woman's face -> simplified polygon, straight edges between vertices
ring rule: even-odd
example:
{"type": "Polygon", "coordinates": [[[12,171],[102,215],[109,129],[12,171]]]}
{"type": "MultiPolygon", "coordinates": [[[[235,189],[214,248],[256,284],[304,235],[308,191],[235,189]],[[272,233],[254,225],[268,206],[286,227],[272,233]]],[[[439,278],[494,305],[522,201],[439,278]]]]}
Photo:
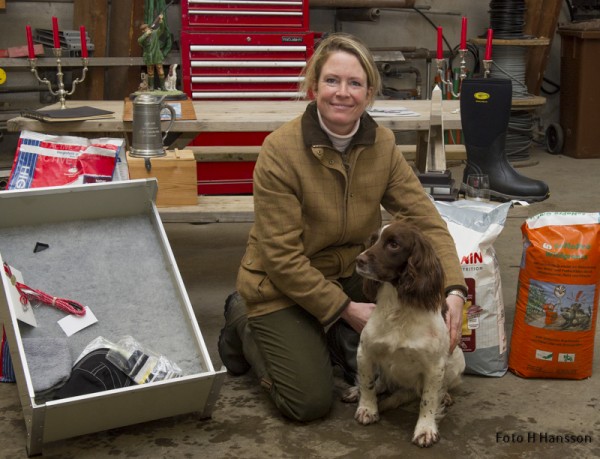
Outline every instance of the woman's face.
{"type": "Polygon", "coordinates": [[[369,103],[372,89],[367,87],[367,76],[358,59],[354,55],[340,51],[331,54],[323,66],[319,79],[314,90],[318,109],[324,123],[329,130],[338,135],[345,135],[350,133],[358,120],[365,110],[369,103]]]}

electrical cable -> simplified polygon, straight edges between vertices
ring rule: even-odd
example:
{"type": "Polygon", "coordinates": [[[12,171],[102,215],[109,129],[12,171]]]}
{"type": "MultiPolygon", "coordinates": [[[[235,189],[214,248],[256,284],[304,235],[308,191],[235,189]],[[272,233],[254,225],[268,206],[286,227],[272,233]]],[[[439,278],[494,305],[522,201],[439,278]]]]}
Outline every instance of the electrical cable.
{"type": "Polygon", "coordinates": [[[493,50],[493,67],[497,68],[502,73],[509,79],[513,80],[512,92],[514,98],[526,98],[531,96],[525,83],[526,77],[526,57],[527,51],[525,47],[521,46],[495,46],[493,50]]]}
{"type": "MultiPolygon", "coordinates": [[[[437,31],[437,27],[434,22],[421,11],[417,8],[416,7],[412,7],[412,9],[420,15],[437,31]]],[[[451,54],[453,53],[453,50],[451,46],[443,33],[442,34],[442,38],[447,47],[451,54]]]]}
{"type": "MultiPolygon", "coordinates": [[[[527,48],[523,46],[503,45],[494,45],[492,50],[493,60],[492,68],[498,70],[502,78],[509,78],[512,82],[512,99],[524,99],[532,97],[526,85],[526,64],[527,48]]],[[[524,34],[526,4],[524,0],[490,0],[490,26],[494,31],[494,38],[499,39],[511,40],[532,38],[524,34]]],[[[528,111],[517,111],[513,110],[510,114],[506,137],[505,152],[509,161],[517,161],[529,159],[529,152],[533,139],[533,115],[528,111]]]]}
{"type": "Polygon", "coordinates": [[[42,291],[30,287],[17,281],[8,264],[4,262],[4,269],[5,273],[19,293],[21,304],[25,307],[29,301],[38,301],[47,305],[54,307],[67,313],[79,316],[83,316],[86,314],[86,310],[84,306],[78,302],[69,299],[54,297],[42,291]]]}
{"type": "Polygon", "coordinates": [[[542,83],[547,83],[554,87],[554,90],[550,90],[546,89],[542,86],[540,88],[541,91],[548,95],[553,95],[559,93],[561,88],[559,84],[543,76],[542,83]]]}

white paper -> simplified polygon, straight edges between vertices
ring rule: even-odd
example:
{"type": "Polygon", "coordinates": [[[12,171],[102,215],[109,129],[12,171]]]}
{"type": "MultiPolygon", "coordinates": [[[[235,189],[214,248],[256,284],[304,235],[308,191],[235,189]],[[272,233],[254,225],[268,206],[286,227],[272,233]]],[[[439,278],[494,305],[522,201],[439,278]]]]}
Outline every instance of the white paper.
{"type": "MultiPolygon", "coordinates": [[[[12,300],[9,304],[9,306],[13,307],[13,312],[18,320],[37,328],[37,324],[32,307],[28,300],[24,306],[20,300],[20,294],[15,285],[14,286],[11,282],[10,293],[12,300]]],[[[10,266],[9,267],[17,282],[24,283],[21,272],[10,266]]]]}
{"type": "Polygon", "coordinates": [[[90,308],[86,306],[85,309],[87,313],[83,316],[70,315],[65,317],[57,322],[62,329],[68,337],[93,324],[97,322],[98,320],[92,312],[90,308]]]}
{"type": "Polygon", "coordinates": [[[410,117],[419,116],[419,113],[409,110],[404,107],[392,107],[386,108],[374,107],[366,111],[373,117],[410,117]]]}

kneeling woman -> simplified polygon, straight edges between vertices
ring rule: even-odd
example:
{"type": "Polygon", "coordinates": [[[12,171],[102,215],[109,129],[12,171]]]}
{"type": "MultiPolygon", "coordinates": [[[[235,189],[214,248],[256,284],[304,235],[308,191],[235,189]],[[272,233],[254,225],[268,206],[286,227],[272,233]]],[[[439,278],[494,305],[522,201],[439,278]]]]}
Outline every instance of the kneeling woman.
{"type": "MultiPolygon", "coordinates": [[[[365,247],[364,243],[372,232],[381,226],[381,205],[393,215],[417,225],[430,239],[443,262],[447,294],[456,289],[467,292],[454,243],[435,207],[396,145],[393,131],[378,125],[366,112],[380,89],[381,81],[371,54],[363,43],[349,35],[335,33],[322,40],[305,69],[303,89],[314,97],[302,115],[280,127],[264,140],[253,176],[255,220],[237,278],[237,291],[228,298],[225,307],[226,322],[219,339],[219,354],[231,374],[243,374],[251,367],[278,408],[286,416],[297,421],[308,421],[327,415],[333,400],[333,365],[341,365],[346,380],[352,384],[356,367],[356,352],[359,335],[376,305],[367,301],[362,292],[362,280],[355,270],[355,258],[365,247]]],[[[463,300],[460,295],[448,294],[449,313],[446,317],[453,349],[460,338],[463,300]]]]}

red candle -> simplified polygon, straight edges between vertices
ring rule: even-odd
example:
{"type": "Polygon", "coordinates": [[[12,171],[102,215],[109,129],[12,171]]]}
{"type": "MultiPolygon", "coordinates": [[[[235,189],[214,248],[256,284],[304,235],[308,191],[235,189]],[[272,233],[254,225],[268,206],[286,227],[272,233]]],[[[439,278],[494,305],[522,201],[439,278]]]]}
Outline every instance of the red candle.
{"type": "Polygon", "coordinates": [[[29,59],[34,59],[35,57],[35,53],[32,35],[32,30],[31,28],[28,24],[26,27],[26,34],[28,50],[28,55],[29,59]]]}
{"type": "Polygon", "coordinates": [[[443,32],[442,27],[437,27],[437,59],[443,59],[443,32]]]}
{"type": "Polygon", "coordinates": [[[52,17],[53,34],[54,48],[60,48],[60,42],[59,33],[58,22],[57,17],[52,17]]]}
{"type": "Polygon", "coordinates": [[[81,25],[83,26],[80,26],[80,30],[81,50],[81,57],[84,58],[88,58],[87,41],[85,26],[81,25]]]}
{"type": "Polygon", "coordinates": [[[492,60],[492,47],[493,31],[490,27],[487,32],[487,39],[484,59],[487,60],[492,60]]]}
{"type": "Polygon", "coordinates": [[[467,49],[466,41],[467,39],[467,19],[466,17],[462,17],[461,38],[460,45],[460,49],[462,50],[467,49]]]}

